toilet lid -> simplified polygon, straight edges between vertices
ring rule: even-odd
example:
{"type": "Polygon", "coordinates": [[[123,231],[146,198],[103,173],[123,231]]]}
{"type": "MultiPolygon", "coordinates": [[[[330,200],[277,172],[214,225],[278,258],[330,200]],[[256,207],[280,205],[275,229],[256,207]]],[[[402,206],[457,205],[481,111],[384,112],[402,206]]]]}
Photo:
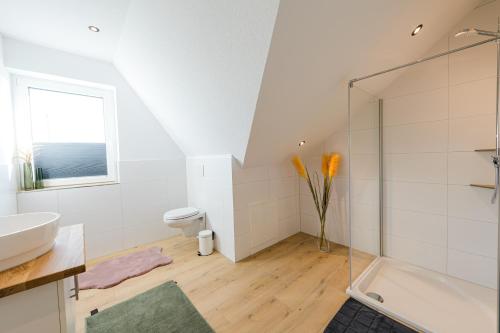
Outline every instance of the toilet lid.
{"type": "Polygon", "coordinates": [[[165,213],[164,216],[165,219],[172,220],[181,219],[193,216],[199,213],[199,210],[193,207],[184,207],[186,208],[182,208],[171,210],[165,213]]]}

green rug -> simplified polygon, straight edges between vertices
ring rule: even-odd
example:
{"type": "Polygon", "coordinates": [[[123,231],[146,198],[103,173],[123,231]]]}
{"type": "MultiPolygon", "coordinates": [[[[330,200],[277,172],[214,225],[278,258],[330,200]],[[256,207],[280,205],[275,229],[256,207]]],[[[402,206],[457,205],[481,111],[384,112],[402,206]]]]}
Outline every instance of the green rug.
{"type": "Polygon", "coordinates": [[[199,333],[214,332],[208,324],[182,291],[175,282],[170,281],[121,303],[117,304],[94,315],[86,318],[86,332],[89,333],[144,333],[160,333],[181,332],[185,333],[194,332],[199,333]]]}

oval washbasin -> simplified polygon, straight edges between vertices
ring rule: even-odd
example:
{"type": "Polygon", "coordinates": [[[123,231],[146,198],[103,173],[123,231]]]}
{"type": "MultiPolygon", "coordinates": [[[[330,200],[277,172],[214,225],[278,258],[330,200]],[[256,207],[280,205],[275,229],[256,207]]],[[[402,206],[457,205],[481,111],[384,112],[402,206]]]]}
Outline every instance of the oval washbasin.
{"type": "Polygon", "coordinates": [[[21,264],[33,259],[51,250],[58,232],[60,214],[47,212],[31,213],[4,216],[0,216],[0,271],[2,271],[21,264]]]}

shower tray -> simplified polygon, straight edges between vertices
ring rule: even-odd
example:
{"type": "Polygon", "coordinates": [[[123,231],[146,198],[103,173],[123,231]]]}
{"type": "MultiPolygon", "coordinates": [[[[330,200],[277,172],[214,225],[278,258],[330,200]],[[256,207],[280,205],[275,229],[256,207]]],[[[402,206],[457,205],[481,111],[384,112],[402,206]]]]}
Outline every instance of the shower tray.
{"type": "Polygon", "coordinates": [[[352,289],[346,290],[350,296],[370,307],[419,331],[438,333],[468,333],[473,332],[492,333],[496,332],[496,290],[488,288],[466,281],[416,266],[394,259],[386,257],[379,257],[353,282],[352,289]],[[379,301],[372,295],[380,295],[384,302],[379,301]]]}

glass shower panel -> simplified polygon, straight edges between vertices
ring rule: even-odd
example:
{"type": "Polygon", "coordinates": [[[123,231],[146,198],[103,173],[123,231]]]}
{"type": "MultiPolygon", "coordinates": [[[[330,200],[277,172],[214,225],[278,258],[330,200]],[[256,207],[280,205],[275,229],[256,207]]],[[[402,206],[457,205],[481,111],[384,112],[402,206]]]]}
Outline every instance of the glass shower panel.
{"type": "Polygon", "coordinates": [[[492,41],[471,45],[475,40],[459,40],[452,37],[441,40],[429,53],[430,58],[353,82],[349,90],[350,112],[350,192],[351,296],[365,303],[392,315],[418,330],[442,332],[495,332],[498,308],[496,302],[497,295],[498,200],[491,204],[495,175],[491,160],[496,144],[497,44],[492,41]],[[447,53],[450,47],[456,50],[447,53]]]}
{"type": "Polygon", "coordinates": [[[350,126],[349,132],[350,142],[350,161],[349,165],[350,177],[350,231],[352,280],[362,272],[367,265],[380,254],[380,193],[379,189],[380,173],[379,165],[380,143],[379,130],[380,114],[379,110],[381,103],[377,97],[354,85],[350,90],[349,122],[350,126]]]}

